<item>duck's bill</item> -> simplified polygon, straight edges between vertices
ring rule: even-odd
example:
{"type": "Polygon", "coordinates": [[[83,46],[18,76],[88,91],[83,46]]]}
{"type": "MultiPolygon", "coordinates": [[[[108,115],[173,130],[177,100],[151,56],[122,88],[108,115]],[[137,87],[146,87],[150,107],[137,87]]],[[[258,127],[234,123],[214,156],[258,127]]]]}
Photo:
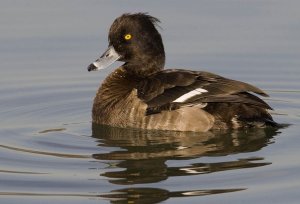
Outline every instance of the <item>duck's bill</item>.
{"type": "Polygon", "coordinates": [[[116,61],[121,57],[115,50],[113,46],[110,46],[104,53],[103,55],[94,62],[87,67],[88,71],[95,71],[106,68],[107,67],[116,61]]]}

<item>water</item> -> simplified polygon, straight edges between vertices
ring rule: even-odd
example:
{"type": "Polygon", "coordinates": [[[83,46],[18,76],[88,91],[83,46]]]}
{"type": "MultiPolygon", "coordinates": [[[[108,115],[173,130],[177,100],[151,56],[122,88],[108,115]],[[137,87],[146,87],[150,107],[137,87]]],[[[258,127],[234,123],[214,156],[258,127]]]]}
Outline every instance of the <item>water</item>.
{"type": "Polygon", "coordinates": [[[299,1],[188,1],[99,1],[1,1],[0,6],[0,122],[0,203],[72,203],[185,203],[298,203],[300,183],[299,141],[300,121],[300,46],[299,1]],[[91,123],[92,100],[100,83],[113,68],[88,74],[85,67],[107,48],[107,31],[113,19],[125,12],[147,11],[162,20],[162,34],[167,55],[167,67],[187,68],[197,70],[206,70],[254,84],[267,91],[271,96],[267,100],[275,110],[271,112],[277,122],[291,124],[282,130],[266,129],[205,133],[183,133],[113,129],[106,127],[93,127],[91,123]]]}

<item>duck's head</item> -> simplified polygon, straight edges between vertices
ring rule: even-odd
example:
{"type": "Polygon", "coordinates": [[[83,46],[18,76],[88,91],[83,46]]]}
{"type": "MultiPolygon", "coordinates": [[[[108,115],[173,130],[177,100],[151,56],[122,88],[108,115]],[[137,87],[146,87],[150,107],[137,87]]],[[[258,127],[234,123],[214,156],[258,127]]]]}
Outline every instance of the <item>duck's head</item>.
{"type": "Polygon", "coordinates": [[[107,50],[94,62],[88,66],[88,71],[99,70],[107,67],[117,60],[125,62],[123,66],[127,71],[141,77],[147,76],[163,69],[165,61],[165,54],[161,36],[156,28],[157,23],[161,21],[156,18],[144,13],[137,13],[135,14],[124,14],[116,19],[113,23],[109,31],[109,45],[107,50]]]}

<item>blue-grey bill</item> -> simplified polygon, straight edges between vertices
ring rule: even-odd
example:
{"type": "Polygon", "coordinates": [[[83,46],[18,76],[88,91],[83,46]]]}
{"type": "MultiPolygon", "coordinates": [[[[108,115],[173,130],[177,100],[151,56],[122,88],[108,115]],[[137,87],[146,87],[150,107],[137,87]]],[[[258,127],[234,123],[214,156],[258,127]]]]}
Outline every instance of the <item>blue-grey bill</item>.
{"type": "Polygon", "coordinates": [[[88,71],[96,71],[102,69],[103,69],[109,66],[119,59],[121,57],[115,50],[113,46],[110,46],[104,53],[101,57],[100,57],[94,62],[88,66],[88,71]]]}

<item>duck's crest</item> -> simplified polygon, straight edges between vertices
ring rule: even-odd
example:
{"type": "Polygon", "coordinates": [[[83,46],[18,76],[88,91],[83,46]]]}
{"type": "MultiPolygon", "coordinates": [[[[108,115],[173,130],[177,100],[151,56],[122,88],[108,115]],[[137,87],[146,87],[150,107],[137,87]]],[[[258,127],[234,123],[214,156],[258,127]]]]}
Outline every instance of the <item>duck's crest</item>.
{"type": "Polygon", "coordinates": [[[148,21],[149,21],[157,28],[163,29],[159,26],[159,22],[160,23],[162,22],[157,18],[150,15],[146,12],[139,12],[137,13],[125,13],[120,17],[129,17],[141,19],[148,21]]]}

